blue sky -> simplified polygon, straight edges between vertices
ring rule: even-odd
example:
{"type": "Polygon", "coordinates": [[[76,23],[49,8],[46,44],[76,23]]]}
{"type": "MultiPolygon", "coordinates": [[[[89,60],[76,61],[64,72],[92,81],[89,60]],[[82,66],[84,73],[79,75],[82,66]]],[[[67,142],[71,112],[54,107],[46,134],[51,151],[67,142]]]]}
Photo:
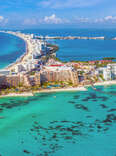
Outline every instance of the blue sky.
{"type": "Polygon", "coordinates": [[[115,28],[116,26],[116,0],[0,0],[0,27],[3,28],[56,28],[87,28],[91,27],[102,28],[106,27],[107,28],[115,28]]]}

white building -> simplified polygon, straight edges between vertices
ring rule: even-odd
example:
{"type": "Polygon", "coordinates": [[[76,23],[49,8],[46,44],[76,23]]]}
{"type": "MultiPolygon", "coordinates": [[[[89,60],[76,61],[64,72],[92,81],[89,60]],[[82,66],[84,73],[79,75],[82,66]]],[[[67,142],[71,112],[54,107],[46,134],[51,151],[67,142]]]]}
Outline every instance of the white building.
{"type": "Polygon", "coordinates": [[[99,68],[98,71],[99,74],[103,74],[103,78],[106,80],[115,80],[116,78],[116,64],[108,64],[107,67],[99,68]]]}
{"type": "Polygon", "coordinates": [[[25,65],[19,64],[18,63],[15,67],[15,72],[18,73],[24,71],[26,71],[25,67],[23,66],[25,65]]]}

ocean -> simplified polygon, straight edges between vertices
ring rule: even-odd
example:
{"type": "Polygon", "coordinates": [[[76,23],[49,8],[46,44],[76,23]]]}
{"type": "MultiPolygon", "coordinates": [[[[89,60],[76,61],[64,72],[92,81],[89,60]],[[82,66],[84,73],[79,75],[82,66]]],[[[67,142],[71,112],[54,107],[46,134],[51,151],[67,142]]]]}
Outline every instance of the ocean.
{"type": "MultiPolygon", "coordinates": [[[[24,156],[28,155],[33,156],[116,156],[116,110],[115,106],[116,102],[116,84],[111,86],[102,86],[96,87],[101,91],[99,92],[94,90],[90,87],[87,91],[62,92],[44,93],[36,94],[32,97],[16,97],[0,98],[0,155],[5,156],[11,156],[15,155],[20,156],[24,156]]],[[[70,60],[75,58],[78,60],[79,56],[83,60],[90,58],[95,59],[101,59],[102,56],[116,56],[115,49],[116,51],[115,43],[116,41],[111,41],[107,40],[103,41],[94,40],[53,40],[52,43],[58,44],[60,48],[56,55],[63,60],[70,60]],[[83,49],[85,45],[86,49],[83,49]]],[[[3,67],[16,60],[23,53],[25,46],[24,42],[20,39],[14,36],[5,34],[0,34],[1,42],[0,48],[2,48],[0,56],[1,57],[0,66],[3,67]],[[1,43],[3,39],[5,42],[1,43]]],[[[103,33],[109,37],[116,37],[116,30],[77,30],[58,30],[26,30],[22,32],[39,34],[52,35],[56,33],[61,35],[72,35],[93,36],[103,36],[103,33]]]]}
{"type": "Polygon", "coordinates": [[[57,52],[57,56],[60,60],[65,61],[70,61],[74,60],[81,61],[96,60],[100,60],[104,58],[105,57],[116,57],[116,41],[112,40],[110,40],[111,38],[116,37],[116,29],[53,29],[49,30],[45,29],[42,29],[38,30],[25,30],[21,32],[29,33],[33,33],[37,35],[41,35],[46,36],[46,35],[51,36],[77,36],[96,37],[106,36],[107,40],[48,40],[49,43],[55,44],[59,46],[59,50],[57,52]]]}
{"type": "MultiPolygon", "coordinates": [[[[48,40],[49,43],[55,44],[59,46],[59,50],[57,51],[56,56],[62,61],[71,61],[75,60],[79,61],[98,60],[100,60],[104,58],[105,57],[116,57],[116,41],[114,40],[110,40],[111,38],[116,37],[116,29],[48,29],[50,30],[44,29],[35,29],[31,30],[24,30],[20,32],[29,33],[33,33],[37,35],[41,35],[46,36],[46,35],[53,36],[84,36],[93,37],[104,36],[108,39],[106,40],[48,40]]],[[[0,34],[0,69],[1,69],[14,62],[18,58],[25,52],[25,44],[23,40],[15,36],[9,34],[1,33],[0,34]]]]}
{"type": "Polygon", "coordinates": [[[97,92],[90,88],[88,88],[88,91],[72,92],[45,93],[37,94],[33,97],[18,97],[0,98],[0,116],[5,118],[0,119],[0,155],[5,156],[10,156],[14,155],[21,156],[25,155],[36,156],[116,156],[116,110],[115,106],[116,100],[116,96],[108,93],[116,94],[116,86],[109,86],[105,87],[99,86],[98,89],[105,93],[97,92]]]}
{"type": "Polygon", "coordinates": [[[8,34],[4,33],[0,33],[0,69],[2,69],[12,63],[16,61],[16,59],[20,57],[25,51],[26,47],[25,42],[21,39],[15,36],[8,34]]]}

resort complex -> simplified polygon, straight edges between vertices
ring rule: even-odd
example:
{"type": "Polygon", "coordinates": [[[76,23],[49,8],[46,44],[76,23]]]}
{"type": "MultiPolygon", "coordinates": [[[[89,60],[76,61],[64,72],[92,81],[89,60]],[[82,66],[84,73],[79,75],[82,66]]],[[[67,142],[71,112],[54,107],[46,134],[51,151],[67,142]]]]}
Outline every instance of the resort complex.
{"type": "MultiPolygon", "coordinates": [[[[44,36],[38,39],[34,34],[26,34],[19,32],[6,31],[2,31],[0,32],[7,33],[8,33],[16,36],[24,40],[25,42],[26,47],[25,52],[22,56],[13,63],[8,66],[4,69],[0,70],[0,82],[1,94],[4,93],[3,88],[6,92],[6,89],[10,89],[14,91],[17,89],[19,91],[27,91],[48,89],[55,88],[69,88],[82,87],[88,85],[92,85],[97,82],[101,82],[111,80],[115,80],[116,76],[116,65],[112,60],[112,58],[104,58],[103,60],[91,61],[83,62],[79,61],[63,62],[56,58],[56,52],[58,48],[58,46],[49,44],[48,42],[44,40],[44,36]]],[[[100,38],[95,38],[98,39],[102,39],[100,38]]]]}

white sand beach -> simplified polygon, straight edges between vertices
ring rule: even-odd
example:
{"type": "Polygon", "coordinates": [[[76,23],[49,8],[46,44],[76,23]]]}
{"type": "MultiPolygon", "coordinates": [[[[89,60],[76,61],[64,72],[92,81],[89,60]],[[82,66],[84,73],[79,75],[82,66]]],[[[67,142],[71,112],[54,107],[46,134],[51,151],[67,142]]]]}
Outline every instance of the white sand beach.
{"type": "Polygon", "coordinates": [[[97,81],[94,85],[96,86],[105,85],[116,85],[116,80],[112,80],[110,81],[98,82],[97,81]]]}
{"type": "Polygon", "coordinates": [[[12,93],[4,95],[0,95],[0,98],[5,97],[24,97],[33,96],[33,93],[29,92],[24,92],[26,93],[12,93]]]}
{"type": "Polygon", "coordinates": [[[46,89],[34,92],[36,93],[40,93],[51,92],[56,92],[69,91],[86,91],[88,90],[84,87],[74,87],[76,88],[70,87],[72,88],[65,88],[51,89],[46,89]]]}

